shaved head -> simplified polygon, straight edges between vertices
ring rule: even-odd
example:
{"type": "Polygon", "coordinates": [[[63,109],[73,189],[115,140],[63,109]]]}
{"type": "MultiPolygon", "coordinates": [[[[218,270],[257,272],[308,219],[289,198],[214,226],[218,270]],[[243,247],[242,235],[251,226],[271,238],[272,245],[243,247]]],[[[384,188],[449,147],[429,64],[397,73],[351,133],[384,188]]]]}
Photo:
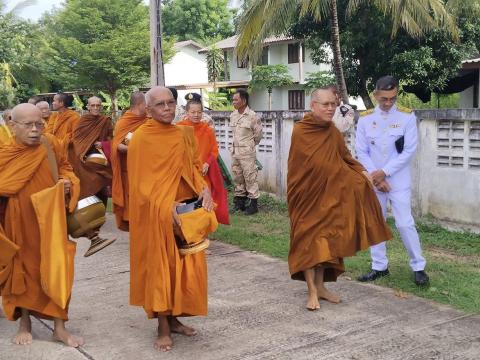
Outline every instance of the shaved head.
{"type": "Polygon", "coordinates": [[[146,116],[146,101],[144,93],[140,91],[136,91],[131,94],[130,101],[130,111],[139,116],[146,116]]]}
{"type": "Polygon", "coordinates": [[[148,114],[155,120],[162,123],[167,124],[171,124],[175,116],[176,102],[171,91],[167,87],[155,86],[150,89],[145,95],[148,114]]]}
{"type": "Polygon", "coordinates": [[[44,122],[41,116],[41,111],[35,105],[28,103],[23,103],[16,106],[12,109],[11,118],[9,125],[12,129],[15,135],[15,138],[18,143],[28,146],[35,146],[40,144],[40,140],[44,127],[44,122]]]}
{"type": "Polygon", "coordinates": [[[321,88],[313,91],[311,95],[311,100],[310,107],[314,117],[318,120],[323,121],[331,121],[335,112],[337,105],[337,96],[332,89],[325,88],[321,88]]]}
{"type": "Polygon", "coordinates": [[[87,110],[88,108],[90,114],[95,115],[100,115],[102,110],[102,101],[99,97],[95,96],[93,96],[89,98],[87,102],[87,110]]]}
{"type": "Polygon", "coordinates": [[[48,102],[44,101],[39,101],[41,102],[36,103],[36,107],[42,112],[42,118],[46,120],[49,118],[50,114],[50,106],[48,102]]]}

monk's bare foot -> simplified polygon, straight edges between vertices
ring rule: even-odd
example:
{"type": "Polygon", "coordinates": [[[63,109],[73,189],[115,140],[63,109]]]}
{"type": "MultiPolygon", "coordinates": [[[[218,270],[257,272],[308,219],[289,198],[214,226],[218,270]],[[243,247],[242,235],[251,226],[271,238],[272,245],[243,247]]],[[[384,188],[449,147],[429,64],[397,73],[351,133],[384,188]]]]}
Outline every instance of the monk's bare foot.
{"type": "Polygon", "coordinates": [[[173,317],[169,318],[170,330],[172,333],[176,333],[181,334],[187,336],[193,336],[197,335],[197,331],[193,328],[187,326],[181,323],[177,318],[173,317]]]}
{"type": "Polygon", "coordinates": [[[19,328],[17,333],[13,339],[12,341],[14,344],[21,345],[30,345],[32,342],[31,325],[31,321],[29,316],[27,315],[26,317],[22,316],[20,320],[19,328]]]}
{"type": "Polygon", "coordinates": [[[154,344],[154,348],[159,351],[166,352],[171,350],[173,346],[173,341],[171,335],[170,326],[166,316],[159,316],[158,335],[157,339],[154,344]]]}
{"type": "Polygon", "coordinates": [[[325,288],[317,290],[318,298],[321,299],[323,299],[327,301],[332,303],[337,304],[341,302],[341,300],[339,296],[329,291],[325,288]]]}
{"type": "Polygon", "coordinates": [[[74,335],[69,332],[64,328],[62,329],[55,329],[53,335],[54,340],[62,342],[67,346],[76,348],[80,346],[84,345],[84,340],[82,337],[74,335]]]}
{"type": "Polygon", "coordinates": [[[310,295],[307,302],[306,308],[311,311],[315,311],[319,309],[320,309],[320,305],[317,296],[316,296],[310,295]]]}

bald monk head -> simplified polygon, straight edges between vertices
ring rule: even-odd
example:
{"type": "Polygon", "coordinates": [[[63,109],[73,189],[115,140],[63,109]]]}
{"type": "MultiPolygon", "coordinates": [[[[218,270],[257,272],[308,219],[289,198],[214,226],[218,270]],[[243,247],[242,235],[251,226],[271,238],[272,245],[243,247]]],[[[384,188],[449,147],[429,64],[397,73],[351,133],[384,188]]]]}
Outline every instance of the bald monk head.
{"type": "Polygon", "coordinates": [[[28,146],[36,146],[40,144],[40,140],[44,129],[44,122],[41,115],[41,112],[35,105],[27,103],[22,103],[13,108],[9,125],[15,135],[16,142],[28,146]]]}
{"type": "Polygon", "coordinates": [[[130,111],[134,113],[136,115],[144,117],[146,114],[146,101],[144,93],[140,91],[136,91],[131,94],[130,101],[130,111]]]}
{"type": "Polygon", "coordinates": [[[171,124],[174,118],[175,118],[176,102],[171,91],[165,87],[157,86],[151,88],[145,95],[146,99],[147,111],[148,115],[152,117],[155,120],[165,124],[171,124]]]}
{"type": "Polygon", "coordinates": [[[337,99],[335,93],[331,89],[321,88],[312,92],[311,97],[310,107],[313,115],[316,120],[325,121],[331,121],[335,112],[337,105],[337,99]]]}
{"type": "Polygon", "coordinates": [[[41,101],[41,98],[38,96],[34,96],[30,98],[29,97],[28,103],[35,105],[40,101],[41,101]]]}
{"type": "Polygon", "coordinates": [[[41,111],[42,114],[42,118],[47,121],[51,113],[50,110],[50,106],[48,102],[44,101],[41,101],[35,104],[37,108],[41,111]]]}
{"type": "Polygon", "coordinates": [[[5,109],[3,112],[2,117],[5,124],[8,125],[8,124],[11,119],[11,115],[12,109],[5,109]]]}
{"type": "Polygon", "coordinates": [[[87,108],[90,114],[95,115],[100,115],[103,107],[102,102],[100,98],[96,96],[93,96],[89,98],[87,104],[87,108]]]}
{"type": "Polygon", "coordinates": [[[57,93],[54,97],[52,102],[52,106],[53,110],[60,112],[60,113],[66,111],[73,103],[73,96],[68,94],[62,93],[57,93]]]}

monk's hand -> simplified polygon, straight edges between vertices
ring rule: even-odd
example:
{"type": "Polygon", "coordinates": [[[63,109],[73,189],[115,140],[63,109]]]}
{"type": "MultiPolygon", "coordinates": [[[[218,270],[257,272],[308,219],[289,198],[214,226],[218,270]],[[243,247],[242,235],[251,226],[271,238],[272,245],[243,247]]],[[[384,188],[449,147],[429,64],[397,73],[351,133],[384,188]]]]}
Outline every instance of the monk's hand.
{"type": "Polygon", "coordinates": [[[97,149],[101,149],[102,147],[102,143],[100,141],[96,141],[94,144],[94,145],[97,149]]]}
{"type": "Polygon", "coordinates": [[[199,197],[199,201],[201,198],[202,202],[202,207],[207,211],[212,211],[214,207],[213,199],[212,198],[211,193],[208,187],[202,191],[202,192],[199,197]]]}
{"type": "Polygon", "coordinates": [[[373,185],[373,181],[372,176],[366,171],[364,171],[362,172],[364,176],[368,179],[371,184],[373,185]]]}
{"type": "Polygon", "coordinates": [[[380,169],[372,172],[371,175],[373,180],[373,184],[376,186],[382,182],[385,178],[386,176],[385,172],[381,169],[380,169]]]}
{"type": "Polygon", "coordinates": [[[207,173],[209,169],[209,165],[208,163],[204,163],[203,166],[202,170],[202,174],[204,177],[207,173]]]}
{"type": "Polygon", "coordinates": [[[390,191],[391,189],[391,187],[386,180],[381,181],[376,187],[379,191],[386,193],[390,191]]]}
{"type": "Polygon", "coordinates": [[[181,225],[181,221],[177,212],[176,207],[182,205],[186,205],[183,203],[174,202],[172,209],[172,215],[173,221],[175,226],[176,224],[179,228],[181,225]]]}
{"type": "Polygon", "coordinates": [[[64,184],[64,193],[65,195],[69,195],[71,190],[71,181],[67,179],[61,179],[58,181],[62,181],[64,184]]]}

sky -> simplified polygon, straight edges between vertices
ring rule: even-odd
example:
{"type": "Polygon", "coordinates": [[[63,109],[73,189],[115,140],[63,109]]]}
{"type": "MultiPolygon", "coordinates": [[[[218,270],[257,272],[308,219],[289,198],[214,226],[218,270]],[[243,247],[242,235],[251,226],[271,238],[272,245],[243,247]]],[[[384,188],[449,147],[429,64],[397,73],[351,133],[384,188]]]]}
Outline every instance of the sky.
{"type": "MultiPolygon", "coordinates": [[[[47,12],[52,10],[54,6],[59,7],[63,2],[63,0],[36,0],[36,5],[33,5],[26,8],[21,12],[19,14],[20,17],[34,21],[38,20],[44,12],[47,12]]],[[[7,7],[7,11],[13,8],[13,7],[22,0],[6,0],[7,7]]],[[[230,0],[230,5],[234,7],[240,6],[241,0],[230,0]]],[[[145,3],[148,4],[150,0],[144,0],[145,3]]]]}

